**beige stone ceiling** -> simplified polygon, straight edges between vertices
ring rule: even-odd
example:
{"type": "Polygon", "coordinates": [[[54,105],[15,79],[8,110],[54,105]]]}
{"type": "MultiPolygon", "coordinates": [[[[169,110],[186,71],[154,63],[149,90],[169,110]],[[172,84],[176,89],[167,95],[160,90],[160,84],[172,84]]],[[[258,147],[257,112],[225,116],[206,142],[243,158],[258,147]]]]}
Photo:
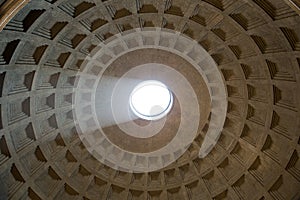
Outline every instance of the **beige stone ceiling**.
{"type": "MultiPolygon", "coordinates": [[[[277,0],[32,0],[13,17],[0,33],[0,199],[110,199],[114,200],[133,199],[201,200],[214,199],[300,200],[300,33],[299,1],[277,0]],[[76,106],[73,99],[80,90],[84,114],[95,117],[92,104],[98,99],[93,96],[104,74],[117,77],[125,70],[115,65],[121,57],[128,58],[128,67],[142,56],[141,51],[156,51],[152,56],[144,57],[145,62],[151,59],[177,68],[192,85],[199,100],[204,89],[204,100],[199,101],[200,108],[206,106],[202,111],[199,130],[185,153],[172,164],[154,172],[132,173],[109,167],[98,160],[89,152],[78,127],[79,120],[86,120],[86,125],[94,125],[90,119],[75,114],[76,106]],[[220,137],[211,151],[203,158],[199,158],[198,154],[212,125],[218,118],[214,110],[216,105],[226,105],[213,99],[222,85],[226,90],[227,110],[220,137]],[[218,69],[218,73],[211,71],[210,64],[198,54],[197,47],[204,49],[218,69]],[[193,41],[193,46],[178,42],[181,36],[193,41]],[[221,85],[214,78],[219,72],[222,76],[221,85]],[[77,80],[83,73],[87,78],[83,83],[77,80]],[[162,56],[161,50],[176,58],[167,60],[170,56],[162,56]],[[192,66],[184,67],[175,64],[187,62],[192,66]],[[202,73],[197,73],[197,66],[202,73]]],[[[165,128],[160,133],[162,146],[165,132],[169,138],[177,127],[176,114],[181,115],[180,111],[175,109],[176,113],[169,117],[174,123],[167,122],[165,128]]],[[[15,12],[13,4],[0,0],[1,20],[15,12]]],[[[106,128],[112,136],[117,127],[106,128]]],[[[153,71],[152,77],[159,76],[161,70],[153,71]]],[[[135,123],[144,126],[144,122],[137,119],[135,123]]]]}

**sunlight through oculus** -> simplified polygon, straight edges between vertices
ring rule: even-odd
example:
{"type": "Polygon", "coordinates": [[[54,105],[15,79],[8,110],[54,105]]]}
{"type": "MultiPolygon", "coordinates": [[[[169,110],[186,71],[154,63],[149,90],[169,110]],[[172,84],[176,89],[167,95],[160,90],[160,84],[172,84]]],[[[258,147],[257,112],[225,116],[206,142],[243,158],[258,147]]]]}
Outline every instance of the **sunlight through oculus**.
{"type": "Polygon", "coordinates": [[[149,81],[144,81],[138,84],[133,90],[130,96],[130,107],[133,113],[138,117],[147,120],[157,120],[162,118],[168,114],[172,107],[173,103],[173,97],[171,91],[167,87],[167,86],[162,83],[158,81],[152,80],[147,80],[149,81]]]}

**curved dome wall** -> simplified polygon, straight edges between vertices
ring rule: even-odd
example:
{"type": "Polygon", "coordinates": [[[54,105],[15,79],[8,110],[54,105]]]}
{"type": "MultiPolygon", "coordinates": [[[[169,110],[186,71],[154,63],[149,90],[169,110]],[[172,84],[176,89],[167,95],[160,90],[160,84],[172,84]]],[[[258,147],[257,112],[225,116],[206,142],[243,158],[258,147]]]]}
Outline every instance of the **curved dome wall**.
{"type": "MultiPolygon", "coordinates": [[[[237,0],[163,0],[123,0],[32,0],[12,18],[0,33],[0,167],[0,199],[188,199],[300,199],[300,134],[300,94],[300,16],[284,0],[237,0]],[[98,116],[94,105],[97,100],[95,91],[105,76],[118,78],[134,66],[143,65],[145,61],[166,64],[182,74],[191,86],[199,103],[200,117],[196,120],[198,114],[185,115],[184,120],[197,123],[198,128],[190,145],[183,147],[184,151],[169,154],[176,161],[168,165],[169,157],[164,155],[156,161],[135,157],[133,163],[145,166],[166,161],[167,165],[161,169],[136,173],[110,165],[112,161],[101,163],[99,157],[89,151],[89,145],[84,138],[81,123],[87,127],[94,127],[98,116]],[[202,49],[208,55],[203,59],[203,53],[196,48],[202,49]],[[77,99],[82,108],[78,114],[77,99]],[[143,59],[143,52],[149,53],[143,59]],[[177,63],[187,63],[182,67],[177,63]],[[124,63],[119,68],[118,63],[124,63]]],[[[170,115],[171,122],[167,120],[159,136],[168,133],[171,138],[178,127],[176,115],[184,116],[184,106],[178,95],[178,105],[170,115]]],[[[103,129],[106,134],[121,133],[119,124],[103,129]]],[[[163,76],[163,69],[153,71],[151,75],[169,81],[168,76],[163,76]]],[[[104,149],[110,149],[112,155],[121,155],[117,149],[111,148],[104,142],[104,149]]],[[[185,94],[186,88],[175,84],[180,94],[185,94]]],[[[141,71],[139,75],[146,78],[148,74],[141,71]]],[[[145,124],[137,119],[136,124],[145,124]]],[[[137,144],[136,151],[143,147],[137,144]]],[[[0,1],[0,5],[5,5],[6,1],[0,1]]],[[[159,141],[168,141],[164,137],[159,141]]]]}

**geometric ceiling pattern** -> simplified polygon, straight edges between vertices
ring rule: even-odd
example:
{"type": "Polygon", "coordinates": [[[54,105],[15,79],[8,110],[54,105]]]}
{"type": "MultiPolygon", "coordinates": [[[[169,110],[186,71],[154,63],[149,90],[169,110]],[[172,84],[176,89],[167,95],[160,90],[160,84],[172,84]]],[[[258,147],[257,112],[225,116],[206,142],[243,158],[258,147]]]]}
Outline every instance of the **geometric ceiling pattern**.
{"type": "MultiPolygon", "coordinates": [[[[0,33],[0,199],[170,199],[260,199],[274,199],[279,200],[300,198],[300,94],[300,18],[297,10],[293,9],[284,0],[135,0],[32,0],[11,19],[0,33]],[[164,31],[187,37],[206,51],[218,69],[227,93],[227,110],[220,137],[206,157],[200,159],[198,155],[214,115],[204,115],[203,124],[189,147],[176,161],[161,169],[152,172],[138,173],[126,172],[109,167],[98,160],[89,152],[80,137],[74,113],[74,98],[78,82],[78,75],[88,69],[88,73],[93,77],[98,77],[102,74],[116,75],[122,71],[110,63],[105,71],[105,67],[110,57],[117,59],[130,54],[135,47],[142,49],[153,49],[162,44],[167,52],[172,52],[176,49],[183,54],[192,58],[197,58],[197,54],[188,46],[175,46],[176,42],[166,39],[157,44],[152,34],[142,39],[133,37],[121,46],[109,49],[108,54],[99,57],[92,67],[86,64],[87,57],[92,57],[117,38],[137,30],[164,31]]],[[[196,84],[198,79],[192,68],[179,68],[192,83],[196,84]]],[[[86,89],[97,87],[97,80],[84,82],[86,89]]],[[[107,133],[118,130],[113,127],[106,129],[107,133]]],[[[0,0],[0,6],[4,7],[8,1],[0,0]]],[[[156,53],[152,58],[157,60],[161,58],[156,53]]],[[[207,109],[211,109],[213,105],[207,104],[207,109]]],[[[208,95],[215,92],[209,89],[208,95]]],[[[208,87],[203,83],[203,90],[208,87]]],[[[84,99],[89,100],[88,94],[84,99]]]]}

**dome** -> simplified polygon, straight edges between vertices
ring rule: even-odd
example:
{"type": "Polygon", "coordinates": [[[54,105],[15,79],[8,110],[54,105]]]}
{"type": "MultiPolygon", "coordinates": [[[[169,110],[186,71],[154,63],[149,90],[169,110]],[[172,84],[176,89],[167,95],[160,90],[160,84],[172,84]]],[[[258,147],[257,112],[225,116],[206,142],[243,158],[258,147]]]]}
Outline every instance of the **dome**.
{"type": "Polygon", "coordinates": [[[179,200],[233,199],[258,200],[271,199],[280,200],[287,199],[296,200],[300,198],[300,20],[299,0],[127,0],[0,0],[0,199],[71,199],[152,200],[156,199],[179,200]]]}

